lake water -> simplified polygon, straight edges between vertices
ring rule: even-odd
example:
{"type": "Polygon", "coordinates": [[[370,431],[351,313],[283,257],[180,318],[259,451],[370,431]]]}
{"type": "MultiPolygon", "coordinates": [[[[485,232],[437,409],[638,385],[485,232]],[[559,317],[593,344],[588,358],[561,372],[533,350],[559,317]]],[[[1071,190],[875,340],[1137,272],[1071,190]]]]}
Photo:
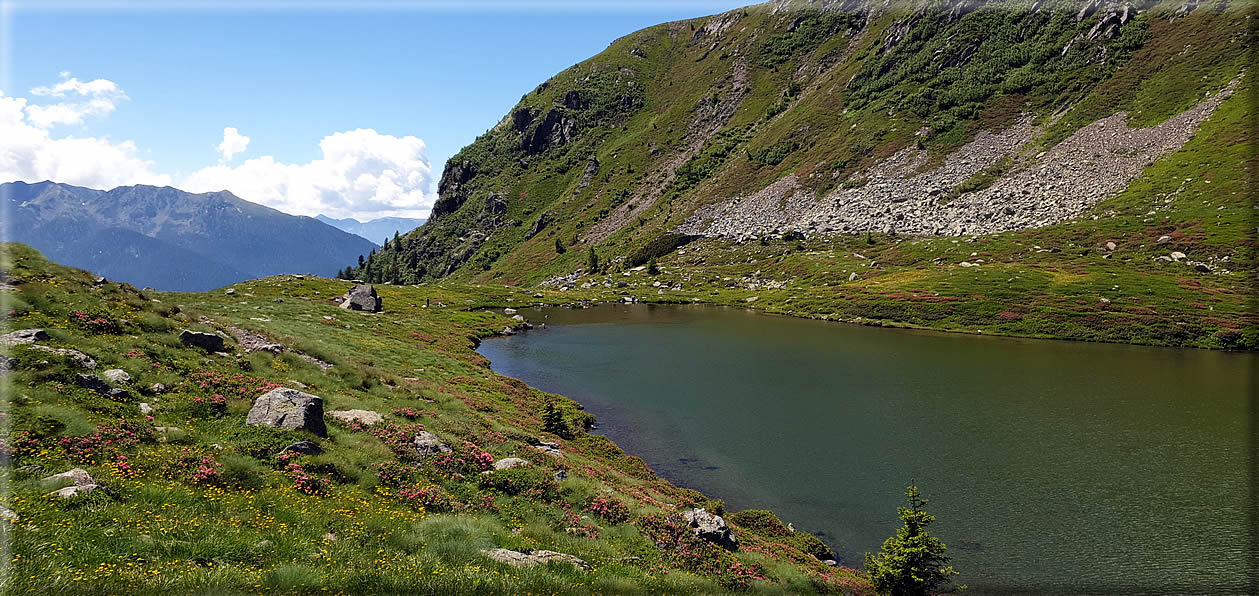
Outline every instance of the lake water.
{"type": "Polygon", "coordinates": [[[974,336],[869,328],[702,306],[607,305],[588,309],[521,310],[531,322],[547,322],[546,328],[481,344],[495,371],[575,399],[599,417],[599,430],[673,482],[725,500],[728,511],[763,507],[826,540],[847,565],[860,567],[864,551],[875,551],[899,524],[895,511],[911,478],[929,498],[935,533],[947,543],[962,582],[977,592],[1043,591],[1088,592],[1142,591],[1205,593],[1245,592],[1249,575],[1250,443],[1257,355],[974,336]]]}

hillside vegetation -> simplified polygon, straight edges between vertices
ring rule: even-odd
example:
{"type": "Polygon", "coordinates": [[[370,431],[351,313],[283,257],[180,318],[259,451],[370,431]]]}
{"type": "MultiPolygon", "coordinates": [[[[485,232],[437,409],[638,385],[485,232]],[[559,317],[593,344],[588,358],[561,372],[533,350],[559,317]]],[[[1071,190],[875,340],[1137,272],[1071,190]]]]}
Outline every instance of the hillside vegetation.
{"type": "Polygon", "coordinates": [[[279,276],[244,282],[208,294],[151,293],[48,262],[28,246],[1,244],[5,327],[19,334],[1,336],[0,377],[11,391],[0,415],[0,542],[11,548],[0,584],[6,593],[418,593],[577,593],[765,591],[869,593],[865,573],[822,564],[831,551],[811,533],[790,530],[768,511],[726,512],[721,502],[666,482],[604,437],[586,433],[594,418],[571,401],[495,374],[472,348],[478,340],[517,322],[490,308],[559,302],[561,293],[461,287],[380,288],[385,310],[377,314],[340,309],[335,297],[351,287],[347,282],[304,276],[279,276]],[[323,416],[294,431],[247,423],[256,398],[282,386],[323,397],[323,416]],[[676,514],[696,507],[728,516],[735,550],[698,536],[676,514]],[[519,568],[490,558],[489,550],[552,551],[552,561],[519,568]],[[211,351],[180,341],[184,329],[227,338],[222,350],[211,351]],[[52,477],[78,468],[78,477],[52,477]]]}
{"type": "Polygon", "coordinates": [[[440,198],[428,223],[351,266],[344,276],[406,285],[438,279],[507,286],[604,287],[602,299],[731,302],[758,295],[756,306],[790,314],[962,331],[1223,348],[1256,348],[1259,334],[1251,306],[1256,218],[1246,187],[1255,165],[1247,2],[1041,2],[1006,0],[990,2],[773,2],[708,17],[658,25],[618,39],[607,50],[529,89],[509,115],[448,162],[439,185],[440,198]],[[666,283],[616,286],[623,274],[654,259],[672,276],[666,283]]]}

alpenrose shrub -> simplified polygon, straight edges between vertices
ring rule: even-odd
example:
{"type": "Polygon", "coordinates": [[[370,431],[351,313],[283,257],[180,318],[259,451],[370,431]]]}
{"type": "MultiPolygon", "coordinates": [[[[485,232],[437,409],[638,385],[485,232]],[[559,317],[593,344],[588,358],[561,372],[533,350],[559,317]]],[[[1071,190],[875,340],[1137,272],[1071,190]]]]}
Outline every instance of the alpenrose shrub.
{"type": "Polygon", "coordinates": [[[599,516],[614,525],[621,524],[629,520],[630,514],[629,507],[624,503],[612,497],[593,496],[586,500],[585,507],[586,510],[599,516]]]}
{"type": "Polygon", "coordinates": [[[112,460],[120,451],[134,447],[143,442],[152,442],[156,440],[156,431],[152,425],[125,418],[113,424],[100,424],[96,432],[89,435],[58,438],[56,445],[69,460],[78,463],[97,463],[107,460],[112,460]]]}
{"type": "Polygon", "coordinates": [[[491,488],[510,495],[518,495],[550,501],[558,497],[558,487],[552,476],[552,472],[533,466],[522,466],[501,470],[495,470],[479,476],[480,484],[483,488],[491,488]]]}
{"type": "Polygon", "coordinates": [[[635,524],[643,535],[653,542],[665,562],[672,566],[695,574],[712,578],[724,588],[732,590],[742,590],[750,588],[753,581],[766,581],[765,571],[760,566],[741,562],[732,553],[721,547],[696,536],[688,525],[673,518],[660,515],[650,515],[637,519],[635,524]]]}
{"type": "Polygon", "coordinates": [[[260,378],[238,373],[227,373],[219,371],[210,370],[191,373],[187,378],[187,391],[194,394],[205,395],[220,394],[229,398],[247,398],[252,399],[284,385],[260,378]]]}

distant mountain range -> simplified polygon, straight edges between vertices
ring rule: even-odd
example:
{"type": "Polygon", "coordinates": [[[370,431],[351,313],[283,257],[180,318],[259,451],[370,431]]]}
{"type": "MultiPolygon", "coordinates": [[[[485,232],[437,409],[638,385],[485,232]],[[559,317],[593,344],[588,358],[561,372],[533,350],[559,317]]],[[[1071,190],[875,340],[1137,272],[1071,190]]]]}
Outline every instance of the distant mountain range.
{"type": "Polygon", "coordinates": [[[332,277],[344,266],[377,248],[370,241],[308,217],[294,216],[238,198],[229,192],[191,193],[169,187],[125,186],[105,191],[45,181],[33,184],[14,182],[0,185],[9,240],[27,244],[43,252],[48,258],[140,287],[149,286],[162,290],[203,291],[254,278],[283,273],[310,273],[332,277]]]}
{"type": "Polygon", "coordinates": [[[422,218],[385,217],[363,222],[353,218],[334,219],[324,215],[318,215],[315,219],[349,233],[357,235],[370,241],[378,246],[387,238],[391,240],[395,233],[405,234],[424,224],[426,220],[422,218]]]}

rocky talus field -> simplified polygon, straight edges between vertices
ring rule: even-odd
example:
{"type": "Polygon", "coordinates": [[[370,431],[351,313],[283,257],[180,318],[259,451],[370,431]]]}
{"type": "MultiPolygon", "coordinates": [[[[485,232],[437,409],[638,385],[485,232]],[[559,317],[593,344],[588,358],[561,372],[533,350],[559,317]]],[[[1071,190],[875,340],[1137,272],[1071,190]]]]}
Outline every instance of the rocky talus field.
{"type": "Polygon", "coordinates": [[[1259,348],[1254,296],[1257,216],[1254,201],[1254,76],[1248,67],[1253,4],[1238,2],[863,2],[776,1],[702,18],[667,23],[618,38],[608,49],[530,89],[504,119],[449,161],[439,186],[440,198],[430,221],[344,273],[348,277],[405,285],[436,280],[507,287],[603,288],[600,300],[737,303],[780,313],[870,324],[1040,337],[1234,349],[1259,348]],[[653,261],[665,277],[640,279],[653,261]]]}

